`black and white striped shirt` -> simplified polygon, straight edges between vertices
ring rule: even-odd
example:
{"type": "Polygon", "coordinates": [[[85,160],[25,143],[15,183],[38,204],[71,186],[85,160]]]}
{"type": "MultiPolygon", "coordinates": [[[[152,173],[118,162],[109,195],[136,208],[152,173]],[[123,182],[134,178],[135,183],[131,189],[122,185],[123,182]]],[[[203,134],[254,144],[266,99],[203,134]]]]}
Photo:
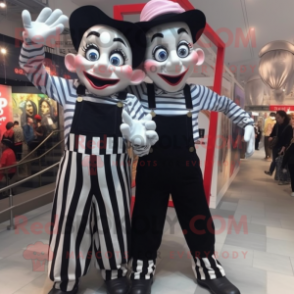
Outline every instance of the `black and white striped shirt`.
{"type": "MultiPolygon", "coordinates": [[[[191,84],[190,87],[193,107],[192,114],[193,134],[195,143],[199,139],[198,120],[198,115],[201,110],[206,110],[222,112],[236,124],[243,128],[247,125],[253,125],[254,123],[253,119],[241,108],[230,99],[224,96],[221,96],[204,86],[191,84]]],[[[173,93],[169,93],[155,86],[156,108],[155,113],[159,115],[183,115],[187,113],[185,98],[183,90],[173,93]]],[[[129,92],[133,93],[140,101],[146,113],[150,113],[149,104],[148,106],[147,88],[146,83],[142,83],[141,85],[129,87],[129,92]]]]}
{"type": "MultiPolygon", "coordinates": [[[[40,91],[56,101],[63,107],[64,115],[64,128],[65,146],[67,146],[67,142],[73,119],[78,95],[77,95],[76,91],[78,84],[78,80],[68,80],[48,74],[43,64],[45,56],[43,45],[31,44],[27,44],[23,43],[19,61],[21,68],[25,71],[28,78],[40,91]]],[[[123,100],[124,109],[133,119],[140,120],[144,117],[144,110],[141,104],[135,96],[129,93],[124,101],[123,100]]],[[[87,100],[94,101],[97,103],[115,105],[120,101],[118,98],[118,93],[109,97],[102,97],[94,95],[86,91],[86,96],[87,100]]],[[[139,148],[136,148],[136,154],[140,155],[148,154],[147,147],[143,147],[139,148]]]]}

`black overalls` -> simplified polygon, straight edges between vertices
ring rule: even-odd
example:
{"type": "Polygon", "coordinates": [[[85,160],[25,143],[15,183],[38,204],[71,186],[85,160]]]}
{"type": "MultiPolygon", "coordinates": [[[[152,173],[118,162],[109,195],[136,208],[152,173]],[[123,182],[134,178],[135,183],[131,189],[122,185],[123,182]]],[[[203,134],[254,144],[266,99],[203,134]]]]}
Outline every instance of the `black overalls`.
{"type": "MultiPolygon", "coordinates": [[[[105,280],[119,278],[125,275],[127,271],[125,266],[128,260],[130,228],[130,185],[131,181],[130,162],[120,130],[122,118],[123,101],[113,105],[99,103],[92,97],[81,96],[77,98],[75,112],[66,150],[60,165],[52,213],[52,228],[53,233],[50,238],[49,267],[49,278],[55,282],[55,288],[70,292],[78,281],[80,277],[86,274],[90,263],[91,257],[96,259],[96,267],[100,269],[105,280]]],[[[119,98],[123,99],[127,96],[122,94],[119,98]]]]}
{"type": "MultiPolygon", "coordinates": [[[[214,245],[215,241],[214,228],[204,191],[203,180],[199,159],[195,151],[192,127],[192,112],[193,107],[191,97],[190,87],[187,85],[184,90],[187,111],[187,115],[170,116],[155,115],[154,120],[157,126],[156,130],[159,136],[159,140],[151,149],[149,155],[140,158],[137,165],[136,188],[136,199],[133,213],[132,226],[132,247],[133,269],[132,279],[150,279],[155,273],[157,252],[161,244],[170,193],[171,194],[176,212],[187,243],[194,261],[193,268],[198,279],[212,279],[225,275],[221,266],[214,257],[214,245]]],[[[148,84],[148,101],[150,110],[156,109],[156,100],[153,84],[148,84]]]]}

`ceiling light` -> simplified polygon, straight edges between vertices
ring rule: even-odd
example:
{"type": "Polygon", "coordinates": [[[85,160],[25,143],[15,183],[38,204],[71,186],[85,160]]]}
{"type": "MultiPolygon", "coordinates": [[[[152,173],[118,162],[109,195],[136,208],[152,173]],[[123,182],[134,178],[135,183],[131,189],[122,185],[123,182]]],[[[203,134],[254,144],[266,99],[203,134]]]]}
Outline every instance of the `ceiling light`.
{"type": "Polygon", "coordinates": [[[0,3],[0,8],[5,8],[6,7],[6,3],[2,1],[0,3]]]}
{"type": "Polygon", "coordinates": [[[287,90],[283,89],[283,93],[284,92],[287,90]]]}
{"type": "Polygon", "coordinates": [[[5,55],[7,52],[8,51],[4,48],[1,48],[1,53],[5,55]]]}

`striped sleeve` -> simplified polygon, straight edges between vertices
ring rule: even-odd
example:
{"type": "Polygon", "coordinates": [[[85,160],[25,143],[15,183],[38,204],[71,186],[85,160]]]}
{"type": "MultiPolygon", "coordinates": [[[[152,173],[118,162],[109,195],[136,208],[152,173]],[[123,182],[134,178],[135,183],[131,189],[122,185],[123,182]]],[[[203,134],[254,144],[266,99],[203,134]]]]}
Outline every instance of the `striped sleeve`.
{"type": "Polygon", "coordinates": [[[43,45],[33,44],[34,43],[26,44],[24,41],[21,51],[20,55],[19,60],[20,67],[24,70],[27,76],[31,83],[43,93],[47,95],[54,100],[63,106],[67,103],[66,91],[69,89],[64,89],[64,85],[68,83],[63,81],[64,79],[58,77],[52,76],[48,74],[44,65],[43,66],[43,62],[45,58],[45,54],[43,45]]]}
{"type": "MultiPolygon", "coordinates": [[[[137,120],[142,120],[145,116],[144,110],[141,104],[137,98],[137,97],[131,94],[128,94],[125,105],[125,109],[132,118],[132,119],[137,120]]],[[[147,144],[146,146],[142,146],[133,144],[131,144],[134,154],[140,157],[144,156],[149,154],[149,151],[151,147],[151,144],[147,144]]]]}
{"type": "Polygon", "coordinates": [[[193,109],[204,110],[209,110],[213,111],[222,112],[237,125],[243,128],[249,125],[253,125],[254,123],[253,119],[239,106],[227,97],[219,95],[208,88],[204,86],[198,85],[191,85],[191,90],[193,105],[193,109]]]}
{"type": "Polygon", "coordinates": [[[145,115],[143,106],[137,98],[137,97],[131,94],[128,94],[125,105],[124,110],[130,115],[132,119],[139,120],[143,119],[145,115]]]}

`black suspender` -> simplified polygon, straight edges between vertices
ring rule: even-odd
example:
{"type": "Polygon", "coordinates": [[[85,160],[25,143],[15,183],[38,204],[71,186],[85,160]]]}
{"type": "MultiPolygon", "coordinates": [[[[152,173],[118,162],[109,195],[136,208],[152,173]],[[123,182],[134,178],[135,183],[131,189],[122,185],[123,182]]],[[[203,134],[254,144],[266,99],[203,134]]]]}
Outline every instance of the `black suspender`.
{"type": "Polygon", "coordinates": [[[154,84],[147,84],[147,91],[148,99],[149,109],[155,109],[156,107],[155,95],[155,91],[154,84]]]}
{"type": "Polygon", "coordinates": [[[118,97],[118,99],[124,101],[125,100],[127,96],[127,92],[119,92],[118,97]]]}
{"type": "MultiPolygon", "coordinates": [[[[152,84],[147,84],[147,92],[149,109],[156,109],[155,90],[153,82],[152,84]]],[[[188,109],[193,109],[190,86],[186,84],[183,91],[184,92],[186,107],[188,109]]]]}
{"type": "Polygon", "coordinates": [[[186,108],[190,110],[194,108],[193,107],[191,95],[191,91],[190,86],[186,84],[184,90],[185,100],[186,104],[186,108]]]}

